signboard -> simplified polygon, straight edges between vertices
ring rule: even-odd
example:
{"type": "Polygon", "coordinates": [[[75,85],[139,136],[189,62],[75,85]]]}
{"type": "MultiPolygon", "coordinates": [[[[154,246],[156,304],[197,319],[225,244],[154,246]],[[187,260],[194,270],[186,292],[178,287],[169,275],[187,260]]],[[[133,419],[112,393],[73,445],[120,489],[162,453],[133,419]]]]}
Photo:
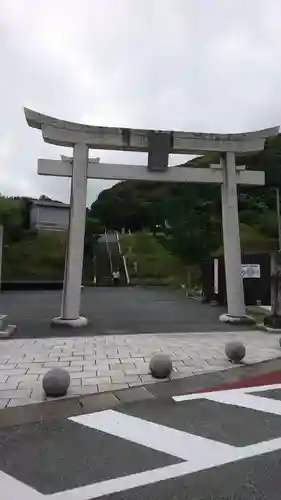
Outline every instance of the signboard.
{"type": "Polygon", "coordinates": [[[241,270],[242,278],[260,278],[260,265],[258,264],[242,264],[241,266],[241,270]]]}

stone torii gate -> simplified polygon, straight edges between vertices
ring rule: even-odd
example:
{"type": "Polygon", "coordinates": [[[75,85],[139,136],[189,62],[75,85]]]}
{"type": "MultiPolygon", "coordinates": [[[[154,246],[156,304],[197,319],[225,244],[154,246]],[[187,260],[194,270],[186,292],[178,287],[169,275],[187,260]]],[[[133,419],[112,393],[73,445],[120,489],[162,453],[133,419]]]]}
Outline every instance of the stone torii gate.
{"type": "Polygon", "coordinates": [[[243,167],[236,167],[235,153],[253,153],[263,149],[267,137],[278,135],[279,127],[253,132],[237,134],[212,134],[169,131],[160,131],[91,126],[65,121],[44,115],[25,108],[25,116],[29,126],[41,130],[44,141],[51,144],[73,148],[73,157],[64,157],[60,160],[38,159],[38,174],[71,178],[70,217],[61,310],[61,316],[52,320],[52,324],[76,327],[85,326],[88,319],[80,316],[80,301],[83,261],[86,208],[87,179],[133,180],[171,182],[216,183],[221,185],[223,234],[228,312],[220,317],[221,321],[235,323],[249,322],[250,318],[246,316],[241,268],[241,258],[237,190],[237,184],[261,185],[265,183],[264,171],[248,171],[243,167]],[[134,151],[148,153],[148,166],[136,165],[102,163],[88,157],[88,149],[134,151]],[[207,152],[215,152],[220,154],[220,165],[212,165],[208,168],[187,167],[183,165],[168,168],[169,153],[201,155],[207,152]]]}

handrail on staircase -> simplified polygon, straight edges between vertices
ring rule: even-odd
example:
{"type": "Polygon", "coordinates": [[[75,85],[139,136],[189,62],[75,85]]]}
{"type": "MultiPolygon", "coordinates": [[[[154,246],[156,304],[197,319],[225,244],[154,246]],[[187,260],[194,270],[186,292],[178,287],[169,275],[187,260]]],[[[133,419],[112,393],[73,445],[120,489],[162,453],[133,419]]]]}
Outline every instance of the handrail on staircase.
{"type": "Polygon", "coordinates": [[[113,269],[111,253],[109,246],[107,234],[106,227],[105,229],[105,239],[107,251],[109,259],[110,266],[111,278],[113,273],[113,269]]]}
{"type": "Polygon", "coordinates": [[[115,231],[115,234],[118,248],[119,254],[123,262],[125,273],[127,285],[129,285],[130,284],[130,280],[127,266],[126,259],[121,250],[120,240],[119,233],[118,231],[115,231]]]}

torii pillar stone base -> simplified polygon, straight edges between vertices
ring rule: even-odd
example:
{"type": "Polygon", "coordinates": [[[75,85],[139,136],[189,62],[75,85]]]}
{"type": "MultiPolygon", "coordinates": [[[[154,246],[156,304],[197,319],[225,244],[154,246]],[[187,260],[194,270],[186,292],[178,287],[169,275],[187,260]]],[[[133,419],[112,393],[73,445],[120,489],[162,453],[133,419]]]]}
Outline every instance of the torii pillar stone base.
{"type": "Polygon", "coordinates": [[[219,318],[220,322],[225,323],[236,325],[254,325],[255,323],[255,321],[253,317],[245,314],[244,316],[237,316],[239,317],[233,316],[231,315],[227,313],[228,314],[221,314],[219,318]]]}
{"type": "Polygon", "coordinates": [[[88,322],[88,318],[80,316],[79,317],[75,319],[71,319],[60,317],[56,317],[52,319],[51,326],[58,327],[66,327],[79,328],[87,326],[88,322]]]}

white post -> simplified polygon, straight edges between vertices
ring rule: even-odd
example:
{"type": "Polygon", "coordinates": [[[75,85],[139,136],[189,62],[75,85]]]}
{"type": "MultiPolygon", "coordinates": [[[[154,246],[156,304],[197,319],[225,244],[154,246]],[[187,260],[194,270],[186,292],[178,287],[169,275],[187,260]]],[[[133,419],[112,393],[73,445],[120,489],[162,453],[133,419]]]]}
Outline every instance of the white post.
{"type": "Polygon", "coordinates": [[[66,251],[65,270],[61,311],[61,317],[53,319],[52,324],[78,327],[87,325],[87,319],[80,316],[81,285],[82,281],[83,261],[85,228],[86,210],[87,184],[88,154],[88,147],[84,144],[77,144],[74,146],[73,163],[73,167],[71,185],[71,192],[70,215],[68,235],[68,242],[66,251]]]}
{"type": "Polygon", "coordinates": [[[218,258],[215,258],[214,261],[214,295],[217,296],[218,296],[219,290],[219,286],[218,277],[219,279],[218,272],[219,262],[218,258]]]}
{"type": "Polygon", "coordinates": [[[281,223],[280,204],[280,192],[279,187],[276,187],[276,209],[277,215],[278,233],[278,251],[281,252],[281,223]]]}
{"type": "Polygon", "coordinates": [[[3,251],[3,234],[4,230],[2,225],[0,225],[0,292],[2,288],[2,269],[3,251]]]}
{"type": "Polygon", "coordinates": [[[244,298],[243,282],[241,272],[241,250],[240,245],[239,222],[237,193],[236,176],[235,153],[229,152],[221,156],[220,164],[222,169],[223,181],[221,187],[223,238],[226,284],[227,300],[228,314],[223,314],[219,319],[224,322],[249,322],[250,318],[246,317],[244,298]]]}

